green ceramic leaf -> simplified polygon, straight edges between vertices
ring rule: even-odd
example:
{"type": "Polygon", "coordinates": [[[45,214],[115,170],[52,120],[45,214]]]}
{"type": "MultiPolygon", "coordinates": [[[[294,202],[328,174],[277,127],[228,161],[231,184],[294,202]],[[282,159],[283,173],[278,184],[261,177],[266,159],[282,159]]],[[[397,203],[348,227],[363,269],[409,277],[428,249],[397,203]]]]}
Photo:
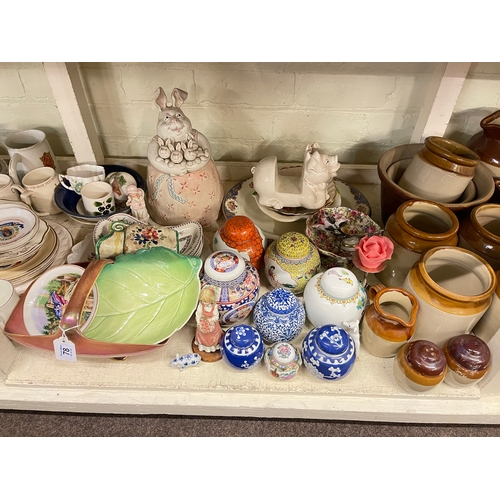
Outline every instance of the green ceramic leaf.
{"type": "Polygon", "coordinates": [[[116,257],[115,262],[104,267],[96,281],[98,292],[98,305],[95,316],[83,334],[87,337],[95,340],[118,343],[153,344],[163,341],[179,329],[189,320],[197,305],[200,288],[199,273],[202,263],[201,258],[185,256],[163,247],[146,250],[140,250],[133,254],[123,254],[116,257]]]}

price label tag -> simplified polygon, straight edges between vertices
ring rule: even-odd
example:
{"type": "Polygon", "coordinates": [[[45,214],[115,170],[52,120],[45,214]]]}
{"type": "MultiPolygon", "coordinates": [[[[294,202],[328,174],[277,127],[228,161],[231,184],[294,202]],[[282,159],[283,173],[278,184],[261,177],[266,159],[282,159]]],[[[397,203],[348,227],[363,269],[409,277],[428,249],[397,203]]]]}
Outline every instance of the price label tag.
{"type": "Polygon", "coordinates": [[[75,345],[67,338],[65,333],[63,332],[62,336],[58,338],[53,341],[56,359],[64,361],[76,362],[77,361],[75,345]]]}

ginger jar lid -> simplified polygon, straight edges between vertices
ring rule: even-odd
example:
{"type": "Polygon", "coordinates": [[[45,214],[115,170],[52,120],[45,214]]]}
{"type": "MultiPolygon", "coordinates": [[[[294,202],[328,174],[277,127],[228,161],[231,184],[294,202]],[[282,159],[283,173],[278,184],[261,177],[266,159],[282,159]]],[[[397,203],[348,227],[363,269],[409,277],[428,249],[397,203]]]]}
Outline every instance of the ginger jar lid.
{"type": "Polygon", "coordinates": [[[488,345],[480,338],[470,334],[463,334],[454,337],[448,340],[444,347],[446,356],[459,367],[472,372],[485,370],[489,367],[491,360],[491,354],[488,345]]]}
{"type": "Polygon", "coordinates": [[[257,228],[253,222],[248,216],[238,215],[228,219],[220,229],[219,233],[224,242],[229,246],[237,246],[243,244],[241,243],[250,242],[261,243],[262,239],[257,228]]]}
{"type": "Polygon", "coordinates": [[[320,356],[322,352],[332,357],[340,357],[348,351],[352,342],[350,335],[342,328],[336,325],[331,324],[329,325],[324,325],[316,329],[314,333],[314,338],[318,353],[320,356]]]}
{"type": "Polygon", "coordinates": [[[259,332],[253,327],[249,325],[237,325],[227,330],[224,340],[224,347],[230,352],[235,355],[246,356],[257,350],[257,349],[262,342],[259,332]]]}
{"type": "Polygon", "coordinates": [[[286,366],[294,362],[297,362],[297,352],[295,348],[290,343],[284,342],[279,342],[270,348],[270,352],[271,362],[274,366],[281,367],[286,366]]]}
{"type": "Polygon", "coordinates": [[[359,283],[353,272],[343,267],[333,267],[324,272],[320,279],[320,286],[326,294],[335,299],[345,300],[351,298],[356,295],[359,290],[359,283]]]}
{"type": "Polygon", "coordinates": [[[289,290],[279,287],[281,288],[276,288],[262,296],[263,304],[274,313],[286,315],[294,311],[298,307],[300,307],[300,300],[289,290]]]}
{"type": "Polygon", "coordinates": [[[245,271],[245,261],[239,253],[229,250],[220,250],[222,251],[217,251],[208,256],[204,265],[204,273],[210,278],[219,282],[231,281],[242,275],[245,271]]]}
{"type": "Polygon", "coordinates": [[[276,252],[283,257],[290,259],[302,259],[308,256],[311,250],[311,241],[303,234],[294,231],[282,234],[276,242],[276,252]]]}

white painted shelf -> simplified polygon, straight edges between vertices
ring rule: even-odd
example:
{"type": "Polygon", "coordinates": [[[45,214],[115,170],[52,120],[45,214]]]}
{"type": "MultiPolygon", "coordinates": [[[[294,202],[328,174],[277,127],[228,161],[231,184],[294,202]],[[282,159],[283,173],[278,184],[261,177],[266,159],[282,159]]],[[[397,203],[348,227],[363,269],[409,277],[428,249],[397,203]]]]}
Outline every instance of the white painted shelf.
{"type": "MultiPolygon", "coordinates": [[[[80,357],[76,363],[57,361],[52,353],[27,348],[13,343],[0,331],[0,408],[7,409],[105,413],[142,414],[210,415],[402,422],[500,424],[500,394],[483,394],[479,388],[456,389],[443,384],[425,395],[410,395],[399,389],[394,380],[392,372],[393,359],[376,358],[362,348],[352,372],[346,378],[339,381],[326,382],[315,378],[303,367],[295,379],[285,382],[275,380],[266,372],[263,364],[250,371],[239,371],[228,366],[222,361],[213,364],[205,363],[182,372],[168,365],[175,355],[191,351],[191,341],[194,334],[194,323],[192,318],[183,329],[175,333],[163,347],[147,354],[127,358],[123,361],[80,357]]],[[[373,218],[380,223],[379,188],[375,166],[343,166],[338,176],[361,191],[371,203],[373,218]]],[[[226,188],[249,176],[249,165],[221,164],[219,168],[226,188]]],[[[93,227],[83,227],[64,214],[51,217],[70,230],[76,242],[81,240],[93,227]]],[[[144,160],[115,161],[115,163],[143,168],[144,160]]],[[[311,325],[306,325],[302,333],[293,343],[298,347],[311,325]]],[[[114,161],[106,158],[108,164],[114,161]]],[[[263,279],[263,293],[266,283],[263,279]]]]}

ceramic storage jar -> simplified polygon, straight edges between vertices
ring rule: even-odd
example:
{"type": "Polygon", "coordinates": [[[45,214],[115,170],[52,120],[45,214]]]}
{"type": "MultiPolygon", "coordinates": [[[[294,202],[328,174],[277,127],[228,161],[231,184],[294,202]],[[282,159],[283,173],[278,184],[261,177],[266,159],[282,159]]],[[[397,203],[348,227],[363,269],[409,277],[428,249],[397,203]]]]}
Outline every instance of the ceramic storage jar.
{"type": "Polygon", "coordinates": [[[492,267],[495,271],[500,270],[500,204],[494,204],[488,203],[474,208],[471,212],[468,217],[460,221],[460,225],[458,233],[458,246],[468,249],[485,259],[492,267]]]}
{"type": "Polygon", "coordinates": [[[249,325],[244,324],[240,325],[235,325],[231,327],[226,331],[221,340],[221,351],[222,357],[231,367],[243,370],[247,370],[255,368],[263,359],[265,347],[261,337],[257,329],[249,325]]]}
{"type": "Polygon", "coordinates": [[[500,178],[500,110],[498,110],[482,119],[480,123],[482,130],[470,138],[466,145],[472,150],[477,153],[481,160],[489,169],[495,178],[500,178]]]}
{"type": "Polygon", "coordinates": [[[453,387],[461,387],[474,385],[480,381],[488,372],[491,362],[491,354],[488,345],[482,340],[474,335],[464,334],[449,339],[443,346],[443,351],[446,357],[448,369],[445,378],[445,383],[453,387]]]}
{"type": "Polygon", "coordinates": [[[219,320],[221,325],[233,325],[242,321],[250,314],[257,300],[260,288],[260,280],[258,272],[252,264],[244,259],[238,252],[231,250],[222,250],[211,253],[205,261],[203,274],[201,278],[201,289],[208,286],[214,289],[217,304],[219,311],[219,320]]]}
{"type": "Polygon", "coordinates": [[[480,319],[473,329],[474,334],[481,338],[484,341],[489,343],[492,338],[500,331],[500,271],[496,271],[497,282],[495,290],[492,296],[492,301],[486,312],[480,319]]]}
{"type": "Polygon", "coordinates": [[[385,235],[393,241],[394,249],[391,259],[387,262],[384,270],[376,275],[380,282],[389,287],[401,287],[410,269],[425,251],[433,247],[446,245],[451,246],[456,246],[458,241],[459,222],[457,216],[448,208],[435,202],[424,200],[408,200],[398,207],[397,211],[390,216],[385,227],[385,235]]]}
{"type": "Polygon", "coordinates": [[[409,272],[402,287],[417,298],[419,305],[415,332],[413,340],[430,340],[440,346],[450,338],[457,335],[471,332],[474,327],[490,306],[497,283],[494,271],[485,260],[468,250],[458,247],[441,246],[433,248],[425,252],[409,272]]]}
{"type": "Polygon", "coordinates": [[[458,200],[474,177],[476,167],[480,162],[479,156],[467,147],[459,143],[442,137],[430,136],[425,139],[423,146],[414,157],[399,181],[399,186],[419,197],[437,202],[448,203],[458,200]]]}
{"type": "Polygon", "coordinates": [[[266,351],[264,357],[264,361],[266,369],[272,376],[281,380],[289,380],[296,376],[302,363],[302,359],[299,350],[297,349],[291,344],[287,342],[278,342],[269,347],[266,351]]]}
{"type": "Polygon", "coordinates": [[[307,283],[319,270],[321,265],[319,252],[305,235],[297,232],[286,232],[275,241],[270,244],[264,255],[265,274],[269,282],[274,288],[281,287],[286,288],[296,294],[302,293],[307,283]]]}
{"type": "Polygon", "coordinates": [[[426,340],[411,341],[400,348],[394,360],[393,367],[393,374],[398,385],[404,390],[410,393],[416,394],[429,391],[443,382],[445,378],[447,370],[447,365],[446,358],[442,349],[433,342],[426,340]]]}

